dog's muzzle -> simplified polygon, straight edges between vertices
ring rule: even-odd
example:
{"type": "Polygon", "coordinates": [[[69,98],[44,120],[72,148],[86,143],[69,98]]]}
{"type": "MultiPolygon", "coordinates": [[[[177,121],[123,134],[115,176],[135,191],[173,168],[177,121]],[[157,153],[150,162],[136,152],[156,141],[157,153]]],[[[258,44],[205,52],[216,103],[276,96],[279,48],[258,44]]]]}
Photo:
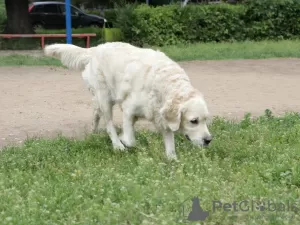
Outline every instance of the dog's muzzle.
{"type": "MultiPolygon", "coordinates": [[[[203,139],[203,144],[201,144],[205,147],[207,147],[210,143],[212,141],[212,137],[210,136],[211,137],[207,137],[203,139]]],[[[188,135],[185,135],[186,139],[192,142],[192,141],[188,135]]]]}

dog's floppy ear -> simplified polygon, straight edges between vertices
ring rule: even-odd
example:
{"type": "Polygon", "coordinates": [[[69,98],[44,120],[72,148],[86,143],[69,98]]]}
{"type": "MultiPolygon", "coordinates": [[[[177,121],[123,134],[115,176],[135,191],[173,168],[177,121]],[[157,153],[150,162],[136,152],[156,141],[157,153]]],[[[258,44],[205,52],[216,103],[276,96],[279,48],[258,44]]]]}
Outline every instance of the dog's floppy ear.
{"type": "Polygon", "coordinates": [[[160,112],[162,116],[165,120],[166,121],[168,126],[173,132],[178,130],[180,126],[181,120],[181,108],[179,102],[178,102],[170,100],[165,103],[165,104],[160,110],[160,112]]]}

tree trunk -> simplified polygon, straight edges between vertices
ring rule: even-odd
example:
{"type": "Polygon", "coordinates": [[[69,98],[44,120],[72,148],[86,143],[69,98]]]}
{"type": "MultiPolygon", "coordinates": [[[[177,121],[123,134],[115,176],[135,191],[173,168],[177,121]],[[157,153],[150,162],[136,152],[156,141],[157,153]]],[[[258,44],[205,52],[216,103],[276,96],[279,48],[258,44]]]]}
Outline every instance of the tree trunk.
{"type": "Polygon", "coordinates": [[[5,0],[5,4],[7,16],[7,25],[5,31],[5,33],[18,34],[26,34],[33,33],[33,29],[31,24],[30,22],[28,10],[28,0],[5,0]]]}

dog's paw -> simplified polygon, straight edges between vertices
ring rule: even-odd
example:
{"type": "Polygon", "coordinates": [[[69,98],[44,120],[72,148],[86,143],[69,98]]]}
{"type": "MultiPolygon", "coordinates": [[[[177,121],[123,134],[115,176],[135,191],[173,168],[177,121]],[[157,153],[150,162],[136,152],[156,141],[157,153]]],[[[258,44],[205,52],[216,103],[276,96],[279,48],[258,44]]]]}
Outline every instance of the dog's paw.
{"type": "Polygon", "coordinates": [[[179,162],[178,158],[177,158],[176,154],[168,154],[167,157],[168,160],[172,161],[179,162]]]}
{"type": "Polygon", "coordinates": [[[131,139],[124,137],[123,133],[119,138],[122,143],[127,147],[133,147],[135,144],[135,140],[133,139],[131,139]]]}
{"type": "Polygon", "coordinates": [[[118,142],[120,143],[115,143],[113,146],[114,150],[121,151],[125,151],[126,150],[126,146],[125,148],[124,144],[121,143],[123,142],[118,142]]]}
{"type": "Polygon", "coordinates": [[[99,132],[98,128],[93,125],[90,127],[90,133],[95,134],[99,133],[99,132]]]}

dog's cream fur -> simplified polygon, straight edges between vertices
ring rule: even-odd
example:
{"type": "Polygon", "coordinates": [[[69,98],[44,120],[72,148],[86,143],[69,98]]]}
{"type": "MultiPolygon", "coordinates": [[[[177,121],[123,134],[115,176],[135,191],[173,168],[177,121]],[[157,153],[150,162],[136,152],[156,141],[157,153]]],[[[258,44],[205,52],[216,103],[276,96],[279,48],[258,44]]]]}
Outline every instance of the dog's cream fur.
{"type": "Polygon", "coordinates": [[[174,141],[174,131],[180,131],[195,144],[203,146],[208,144],[211,140],[211,136],[206,124],[206,120],[209,115],[206,103],[201,93],[191,85],[189,78],[181,67],[161,52],[150,49],[139,48],[126,43],[118,42],[113,42],[100,45],[88,49],[66,44],[53,44],[45,47],[44,52],[46,56],[50,56],[58,58],[64,65],[70,69],[74,69],[82,72],[82,76],[92,94],[95,105],[93,123],[93,131],[97,130],[100,117],[103,117],[106,127],[108,133],[115,149],[125,150],[125,146],[133,146],[135,143],[134,124],[138,118],[144,118],[154,123],[156,127],[162,134],[164,139],[166,154],[169,159],[177,159],[174,141]],[[119,104],[123,112],[123,131],[119,139],[113,123],[112,109],[114,104],[119,104]]]}

